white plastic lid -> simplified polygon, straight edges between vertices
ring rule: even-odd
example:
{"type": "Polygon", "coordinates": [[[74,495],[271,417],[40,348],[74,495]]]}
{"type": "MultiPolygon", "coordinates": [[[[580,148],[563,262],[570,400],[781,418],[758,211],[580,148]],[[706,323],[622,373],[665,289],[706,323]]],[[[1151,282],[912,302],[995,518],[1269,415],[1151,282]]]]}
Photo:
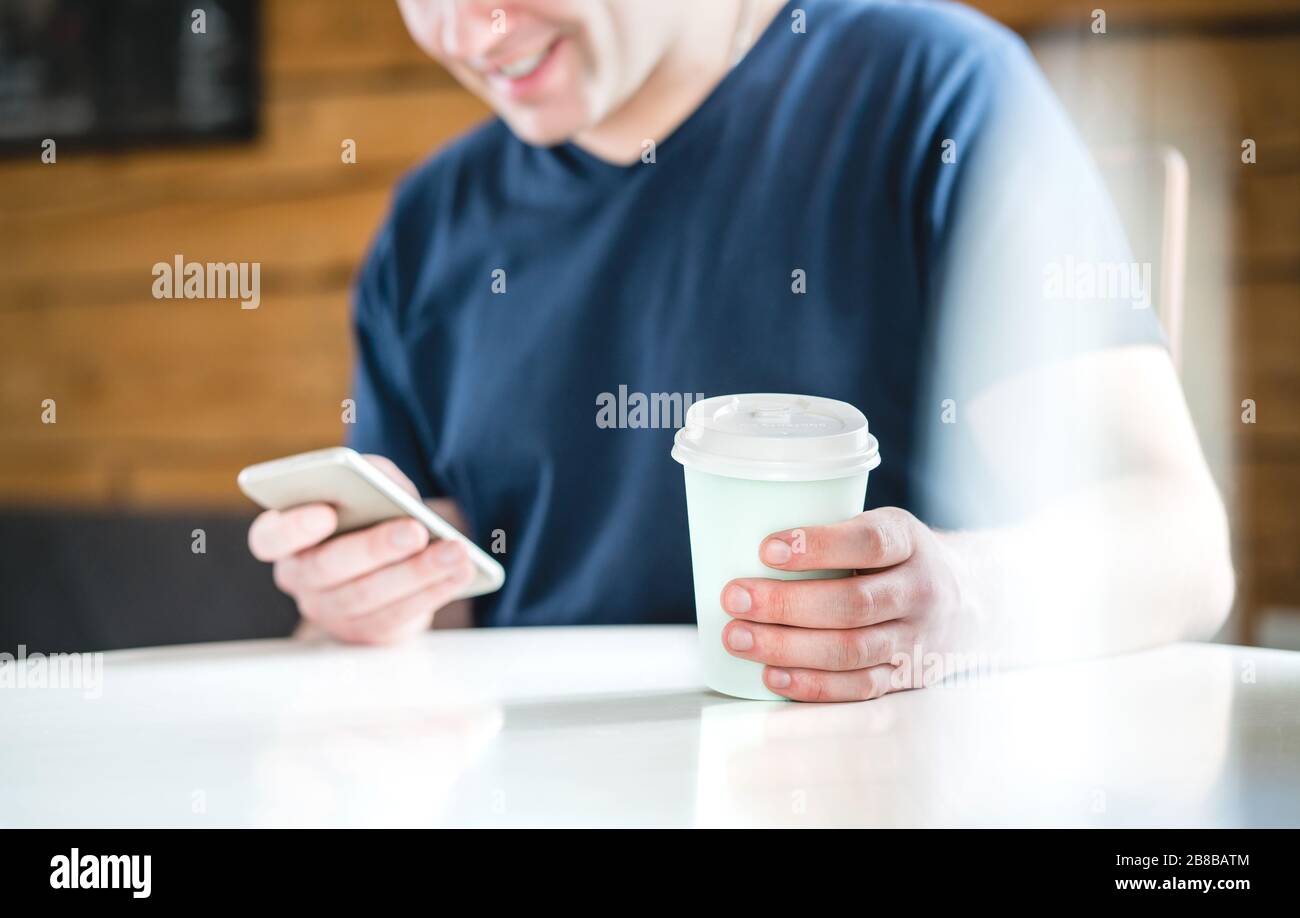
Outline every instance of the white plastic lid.
{"type": "Polygon", "coordinates": [[[876,468],[880,463],[877,440],[869,434],[867,419],[858,409],[845,402],[813,396],[757,393],[714,397],[691,404],[683,426],[675,436],[672,457],[682,465],[720,476],[767,481],[813,481],[852,476],[876,468]]]}

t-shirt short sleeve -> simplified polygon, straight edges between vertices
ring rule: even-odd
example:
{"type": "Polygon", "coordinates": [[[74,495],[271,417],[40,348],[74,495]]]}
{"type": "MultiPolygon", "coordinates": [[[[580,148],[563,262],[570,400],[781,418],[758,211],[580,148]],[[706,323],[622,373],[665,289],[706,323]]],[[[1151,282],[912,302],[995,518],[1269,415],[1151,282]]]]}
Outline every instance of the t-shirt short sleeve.
{"type": "Polygon", "coordinates": [[[930,192],[925,201],[935,345],[946,386],[968,395],[1019,371],[1101,348],[1140,344],[1165,345],[1152,298],[1152,266],[1135,264],[1115,208],[1094,162],[1022,41],[1006,32],[971,50],[948,81],[932,143],[930,192]]]}
{"type": "Polygon", "coordinates": [[[390,459],[413,481],[423,498],[445,496],[432,474],[413,410],[413,395],[408,376],[406,355],[397,330],[395,313],[391,234],[387,225],[378,235],[360,272],[355,287],[353,314],[354,361],[351,396],[355,403],[355,421],[348,427],[347,444],[358,452],[380,454],[390,459]]]}

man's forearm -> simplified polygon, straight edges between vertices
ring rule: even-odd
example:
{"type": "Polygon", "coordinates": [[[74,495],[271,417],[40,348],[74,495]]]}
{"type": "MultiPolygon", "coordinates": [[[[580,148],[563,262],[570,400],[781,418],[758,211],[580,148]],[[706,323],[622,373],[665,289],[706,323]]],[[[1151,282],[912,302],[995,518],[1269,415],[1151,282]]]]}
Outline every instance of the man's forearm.
{"type": "Polygon", "coordinates": [[[1111,479],[1085,488],[1054,502],[1020,525],[1000,530],[943,533],[943,540],[953,553],[963,584],[964,624],[957,638],[972,649],[996,654],[1004,664],[1101,655],[1192,637],[1209,637],[1221,624],[1231,605],[1234,586],[1224,510],[1211,484],[1148,476],[1111,479]]]}

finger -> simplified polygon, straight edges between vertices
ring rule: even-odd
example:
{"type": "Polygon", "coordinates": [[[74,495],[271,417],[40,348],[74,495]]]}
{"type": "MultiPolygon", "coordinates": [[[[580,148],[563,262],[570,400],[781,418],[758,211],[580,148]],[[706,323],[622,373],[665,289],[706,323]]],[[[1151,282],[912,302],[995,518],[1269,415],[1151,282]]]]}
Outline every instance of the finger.
{"type": "Polygon", "coordinates": [[[734,617],[754,621],[808,628],[857,628],[894,620],[921,609],[928,601],[928,592],[911,569],[904,567],[879,573],[836,578],[785,581],[761,578],[746,578],[730,581],[721,594],[722,609],[734,617]]]}
{"type": "Polygon", "coordinates": [[[848,672],[830,672],[812,669],[787,669],[772,667],[765,668],[763,676],[765,685],[774,692],[792,700],[811,702],[840,702],[870,700],[906,686],[894,686],[895,667],[885,664],[848,672]]]}
{"type": "Polygon", "coordinates": [[[914,534],[919,523],[911,514],[898,508],[888,507],[865,512],[851,519],[835,524],[786,530],[769,535],[761,544],[759,550],[760,560],[769,567],[785,570],[843,569],[848,570],[883,568],[901,564],[912,555],[914,548],[914,534]]]}
{"type": "Polygon", "coordinates": [[[384,456],[376,454],[366,454],[362,457],[378,468],[387,476],[395,481],[413,496],[419,497],[419,492],[414,484],[393,461],[384,456]]]}
{"type": "Polygon", "coordinates": [[[435,584],[460,575],[472,566],[462,546],[455,542],[441,541],[427,547],[409,558],[389,565],[325,591],[303,593],[298,596],[299,609],[305,618],[327,627],[375,611],[435,584]]]}
{"type": "Polygon", "coordinates": [[[250,527],[248,537],[249,550],[258,560],[270,562],[277,561],[318,544],[333,532],[337,524],[337,515],[332,507],[322,502],[299,506],[285,511],[268,510],[258,515],[250,527]]]}
{"type": "Polygon", "coordinates": [[[336,537],[322,544],[281,560],[277,574],[278,581],[288,586],[290,592],[322,592],[392,563],[408,558],[425,547],[431,538],[428,530],[413,519],[403,517],[378,524],[363,530],[336,537]]]}
{"type": "Polygon", "coordinates": [[[732,621],[723,629],[722,640],[729,653],[737,657],[780,667],[813,669],[831,671],[851,671],[891,662],[899,648],[909,644],[912,630],[899,621],[867,628],[824,630],[732,621]]]}
{"type": "Polygon", "coordinates": [[[412,636],[429,628],[437,611],[455,598],[472,579],[472,570],[461,570],[455,577],[427,587],[380,609],[358,618],[349,619],[328,630],[338,639],[352,643],[375,644],[391,644],[412,636]]]}

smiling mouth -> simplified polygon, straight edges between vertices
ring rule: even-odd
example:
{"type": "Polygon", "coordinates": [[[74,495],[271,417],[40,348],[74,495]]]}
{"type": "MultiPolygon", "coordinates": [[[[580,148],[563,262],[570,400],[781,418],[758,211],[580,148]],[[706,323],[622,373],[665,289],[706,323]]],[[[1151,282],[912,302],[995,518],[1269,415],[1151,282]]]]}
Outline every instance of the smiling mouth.
{"type": "Polygon", "coordinates": [[[559,42],[559,36],[536,53],[527,57],[517,59],[509,64],[499,66],[495,68],[494,73],[509,80],[521,80],[531,75],[544,63],[559,42]]]}

